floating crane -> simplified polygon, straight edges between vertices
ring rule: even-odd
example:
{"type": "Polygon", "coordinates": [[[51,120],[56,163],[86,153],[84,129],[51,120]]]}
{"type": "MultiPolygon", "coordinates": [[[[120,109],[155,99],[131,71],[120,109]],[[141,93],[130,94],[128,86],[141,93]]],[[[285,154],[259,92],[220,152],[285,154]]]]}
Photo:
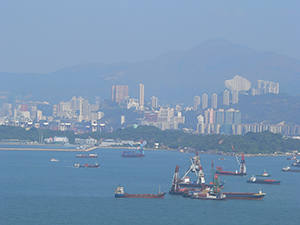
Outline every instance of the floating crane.
{"type": "Polygon", "coordinates": [[[190,172],[194,172],[197,177],[197,185],[206,183],[205,182],[205,177],[202,166],[201,165],[200,158],[198,153],[196,153],[196,156],[192,158],[190,155],[191,164],[188,171],[185,174],[181,179],[183,181],[190,172]]]}
{"type": "Polygon", "coordinates": [[[147,144],[147,142],[146,141],[142,141],[140,144],[140,148],[139,149],[130,143],[128,141],[127,143],[134,148],[140,151],[140,153],[136,153],[135,151],[123,151],[121,156],[124,157],[142,158],[145,157],[144,150],[143,146],[147,144]]]}
{"type": "Polygon", "coordinates": [[[238,163],[240,167],[239,169],[239,173],[244,174],[246,174],[246,167],[244,155],[243,153],[241,157],[241,162],[239,162],[239,160],[234,148],[233,145],[231,145],[235,156],[238,163]]]}

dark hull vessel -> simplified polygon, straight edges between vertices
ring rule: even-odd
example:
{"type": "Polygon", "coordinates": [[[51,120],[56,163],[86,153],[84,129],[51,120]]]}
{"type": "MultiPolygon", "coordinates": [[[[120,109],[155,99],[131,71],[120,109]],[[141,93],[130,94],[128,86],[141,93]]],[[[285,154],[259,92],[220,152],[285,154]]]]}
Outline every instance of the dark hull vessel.
{"type": "Polygon", "coordinates": [[[249,183],[255,183],[264,184],[268,184],[279,185],[281,181],[280,181],[273,179],[257,179],[257,178],[253,176],[248,180],[246,181],[249,183]]]}
{"type": "Polygon", "coordinates": [[[137,153],[134,151],[123,151],[121,156],[127,158],[143,158],[146,156],[142,153],[137,153]]]}
{"type": "Polygon", "coordinates": [[[291,165],[295,167],[300,167],[300,160],[298,160],[291,165]]]}
{"type": "Polygon", "coordinates": [[[235,176],[244,176],[248,174],[246,173],[235,172],[227,171],[218,171],[218,170],[214,173],[220,175],[235,176]]]}
{"type": "Polygon", "coordinates": [[[77,153],[76,158],[97,158],[97,154],[92,154],[86,155],[78,154],[77,153]]]}
{"type": "Polygon", "coordinates": [[[77,168],[99,168],[100,166],[100,165],[96,163],[95,165],[85,164],[84,165],[78,164],[74,164],[74,167],[77,168]]]}
{"type": "Polygon", "coordinates": [[[122,186],[118,186],[116,190],[115,191],[115,197],[118,198],[164,198],[164,197],[166,193],[164,192],[161,193],[160,190],[158,194],[132,194],[124,193],[124,188],[122,186]]]}
{"type": "Polygon", "coordinates": [[[166,193],[152,194],[131,194],[125,193],[122,195],[117,195],[116,193],[115,197],[124,198],[164,198],[165,194],[166,193]]]}
{"type": "Polygon", "coordinates": [[[241,193],[237,192],[224,192],[225,196],[226,194],[227,199],[235,199],[252,200],[262,200],[263,198],[266,194],[261,192],[261,191],[258,193],[245,193],[239,192],[241,193]]]}
{"type": "Polygon", "coordinates": [[[300,172],[300,170],[294,170],[289,167],[286,167],[282,168],[282,171],[287,172],[300,172]]]}

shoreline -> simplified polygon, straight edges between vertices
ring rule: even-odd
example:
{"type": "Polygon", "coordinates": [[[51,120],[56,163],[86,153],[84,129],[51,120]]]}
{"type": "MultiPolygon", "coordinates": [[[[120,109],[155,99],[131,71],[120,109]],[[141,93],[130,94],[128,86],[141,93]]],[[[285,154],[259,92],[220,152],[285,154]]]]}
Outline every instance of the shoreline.
{"type": "MultiPolygon", "coordinates": [[[[51,148],[45,149],[47,148],[1,148],[0,146],[0,152],[1,150],[6,151],[47,151],[76,152],[88,152],[97,149],[126,149],[137,150],[131,147],[120,147],[100,146],[94,146],[86,149],[65,149],[59,148],[55,149],[51,148]]],[[[258,153],[260,154],[244,154],[245,157],[258,157],[275,156],[273,157],[280,156],[290,156],[293,154],[286,154],[288,153],[282,154],[273,154],[275,153],[268,154],[264,154],[258,153]]],[[[152,149],[144,149],[144,151],[176,151],[180,152],[184,154],[190,153],[194,153],[196,152],[183,151],[172,149],[156,149],[150,148],[152,149]]],[[[203,152],[198,152],[201,154],[207,154],[225,156],[233,156],[233,155],[221,153],[203,152]]],[[[238,154],[239,157],[242,154],[238,154]]]]}
{"type": "Polygon", "coordinates": [[[59,151],[63,152],[61,151],[78,152],[88,152],[98,148],[98,147],[95,146],[90,148],[84,149],[55,149],[47,148],[49,149],[43,148],[1,148],[0,146],[0,150],[9,151],[59,151]]]}

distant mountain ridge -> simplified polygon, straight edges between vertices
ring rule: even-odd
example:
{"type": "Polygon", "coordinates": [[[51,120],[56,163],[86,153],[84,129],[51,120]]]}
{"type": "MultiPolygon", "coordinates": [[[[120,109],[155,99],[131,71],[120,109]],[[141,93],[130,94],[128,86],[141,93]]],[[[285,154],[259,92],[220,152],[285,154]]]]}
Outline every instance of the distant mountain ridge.
{"type": "Polygon", "coordinates": [[[146,60],[135,63],[129,63],[107,64],[98,63],[84,64],[66,68],[47,74],[23,74],[1,73],[1,78],[0,87],[2,91],[6,91],[24,96],[31,96],[31,100],[48,101],[56,104],[62,101],[69,101],[72,96],[81,96],[88,99],[93,102],[95,96],[101,96],[102,99],[110,99],[110,93],[111,85],[116,84],[125,84],[129,85],[129,95],[138,99],[138,84],[142,82],[145,86],[145,100],[149,101],[151,96],[156,96],[159,100],[159,104],[186,103],[192,104],[194,95],[218,93],[225,89],[224,82],[228,79],[232,79],[235,75],[239,75],[251,81],[252,86],[256,87],[256,81],[261,79],[280,83],[280,92],[284,92],[291,95],[300,95],[300,61],[289,57],[270,52],[265,52],[257,51],[248,47],[238,45],[223,39],[215,39],[203,42],[197,46],[186,51],[170,51],[152,60],[146,60]]]}

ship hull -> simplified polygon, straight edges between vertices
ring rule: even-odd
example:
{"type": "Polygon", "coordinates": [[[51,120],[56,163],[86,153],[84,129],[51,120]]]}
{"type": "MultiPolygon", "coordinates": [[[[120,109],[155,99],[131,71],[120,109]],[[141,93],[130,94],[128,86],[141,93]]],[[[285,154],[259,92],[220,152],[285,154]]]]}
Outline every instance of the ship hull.
{"type": "Polygon", "coordinates": [[[130,194],[124,193],[126,194],[115,194],[115,197],[120,198],[164,198],[165,194],[166,193],[152,194],[130,194]]]}
{"type": "Polygon", "coordinates": [[[217,171],[214,173],[219,175],[234,176],[244,176],[248,174],[244,173],[239,173],[228,171],[217,171]]]}
{"type": "Polygon", "coordinates": [[[253,183],[266,184],[279,185],[281,181],[272,181],[258,180],[255,181],[247,180],[248,183],[253,183]]]}
{"type": "Polygon", "coordinates": [[[224,192],[225,196],[226,194],[227,199],[235,199],[252,200],[262,200],[265,195],[266,194],[252,193],[238,193],[228,192],[224,192]]]}
{"type": "Polygon", "coordinates": [[[283,172],[300,172],[300,170],[294,170],[290,169],[286,170],[282,169],[283,172]]]}
{"type": "Polygon", "coordinates": [[[143,158],[146,156],[144,155],[120,155],[124,158],[143,158]]]}

